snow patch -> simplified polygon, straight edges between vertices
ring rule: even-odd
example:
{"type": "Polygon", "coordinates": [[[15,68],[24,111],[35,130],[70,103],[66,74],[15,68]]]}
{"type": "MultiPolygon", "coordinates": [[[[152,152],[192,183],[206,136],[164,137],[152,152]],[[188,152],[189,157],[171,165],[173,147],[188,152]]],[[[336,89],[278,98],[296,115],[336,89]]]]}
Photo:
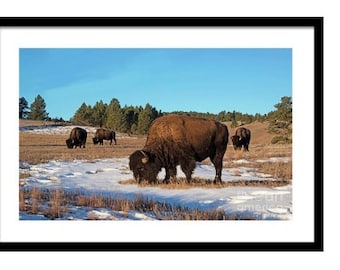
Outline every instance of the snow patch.
{"type": "Polygon", "coordinates": [[[251,163],[251,162],[245,159],[242,159],[238,160],[233,160],[232,163],[239,164],[246,164],[251,163]]]}
{"type": "Polygon", "coordinates": [[[264,159],[259,159],[255,161],[261,163],[270,162],[274,163],[278,162],[281,162],[286,163],[290,161],[292,159],[289,157],[270,157],[272,158],[264,159]]]}

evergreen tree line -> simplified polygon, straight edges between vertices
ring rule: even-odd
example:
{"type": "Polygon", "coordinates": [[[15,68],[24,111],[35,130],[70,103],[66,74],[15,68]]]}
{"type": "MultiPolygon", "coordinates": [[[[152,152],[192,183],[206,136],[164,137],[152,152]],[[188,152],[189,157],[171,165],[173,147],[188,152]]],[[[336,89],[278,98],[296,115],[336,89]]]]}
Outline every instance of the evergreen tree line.
{"type": "MultiPolygon", "coordinates": [[[[121,107],[118,99],[113,98],[108,105],[101,100],[96,102],[94,106],[88,105],[84,102],[77,110],[74,115],[70,120],[73,124],[80,125],[86,125],[97,126],[111,129],[120,132],[132,134],[146,134],[153,120],[163,115],[168,114],[159,110],[147,103],[144,107],[140,106],[127,106],[121,107]]],[[[255,121],[269,121],[271,131],[287,136],[291,135],[292,117],[292,97],[284,96],[279,103],[273,106],[277,109],[266,114],[262,115],[258,113],[254,115],[241,113],[236,111],[230,112],[222,111],[217,114],[194,112],[175,111],[170,113],[179,113],[224,122],[230,121],[232,128],[244,124],[248,124],[255,121]]],[[[50,120],[62,122],[65,121],[61,118],[55,118],[51,119],[46,111],[46,104],[43,98],[38,94],[34,101],[30,106],[24,97],[19,98],[19,119],[44,120],[50,120]]]]}
{"type": "Polygon", "coordinates": [[[70,121],[75,124],[97,126],[106,128],[121,132],[132,134],[146,134],[152,121],[158,117],[163,116],[162,112],[153,107],[148,102],[144,107],[140,106],[123,106],[122,108],[117,98],[113,98],[108,105],[101,100],[96,102],[94,106],[87,105],[86,103],[82,103],[70,121]]]}
{"type": "MultiPolygon", "coordinates": [[[[144,107],[140,106],[127,106],[121,107],[119,101],[115,98],[107,105],[101,100],[94,105],[93,107],[84,103],[80,107],[76,112],[71,120],[75,124],[99,126],[115,130],[119,132],[123,132],[131,134],[146,134],[153,120],[171,112],[163,112],[159,110],[147,103],[144,107]]],[[[258,113],[254,115],[241,113],[236,111],[230,112],[222,111],[217,114],[196,112],[192,111],[187,112],[181,111],[174,111],[170,113],[187,114],[196,117],[200,117],[214,120],[222,122],[232,122],[231,126],[233,127],[258,121],[263,122],[269,120],[271,131],[279,133],[277,130],[285,130],[285,134],[291,134],[292,112],[292,102],[291,97],[282,97],[281,102],[275,105],[276,110],[263,115],[258,113]]]]}
{"type": "MultiPolygon", "coordinates": [[[[87,105],[86,103],[82,103],[78,110],[75,113],[71,120],[74,124],[98,126],[103,127],[130,134],[146,134],[153,120],[160,116],[170,114],[157,109],[148,103],[144,107],[140,106],[127,106],[121,107],[119,101],[114,98],[108,105],[101,100],[99,101],[93,106],[87,105]]],[[[203,113],[192,111],[187,112],[181,111],[174,111],[170,113],[187,114],[196,117],[200,117],[208,119],[211,119],[223,122],[230,121],[236,126],[238,121],[245,124],[258,120],[259,121],[264,121],[265,117],[259,114],[253,115],[240,113],[235,111],[231,112],[222,111],[218,114],[207,113],[203,113]]]]}

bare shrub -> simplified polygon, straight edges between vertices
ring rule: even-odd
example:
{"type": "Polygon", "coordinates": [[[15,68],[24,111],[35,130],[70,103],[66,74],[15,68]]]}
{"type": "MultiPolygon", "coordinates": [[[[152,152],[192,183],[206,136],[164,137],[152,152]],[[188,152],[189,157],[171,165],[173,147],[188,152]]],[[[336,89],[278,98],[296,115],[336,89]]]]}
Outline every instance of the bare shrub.
{"type": "Polygon", "coordinates": [[[50,218],[55,219],[53,218],[58,218],[62,217],[63,214],[67,212],[66,202],[64,194],[64,192],[58,189],[57,189],[49,193],[50,198],[49,199],[48,207],[45,211],[45,215],[50,218]]]}
{"type": "Polygon", "coordinates": [[[22,188],[20,188],[19,191],[19,211],[26,211],[27,209],[26,210],[25,194],[22,188]]]}
{"type": "Polygon", "coordinates": [[[31,190],[30,194],[31,198],[31,206],[30,213],[35,214],[37,214],[39,211],[39,206],[41,202],[40,197],[41,199],[41,193],[39,189],[35,187],[31,190]]]}

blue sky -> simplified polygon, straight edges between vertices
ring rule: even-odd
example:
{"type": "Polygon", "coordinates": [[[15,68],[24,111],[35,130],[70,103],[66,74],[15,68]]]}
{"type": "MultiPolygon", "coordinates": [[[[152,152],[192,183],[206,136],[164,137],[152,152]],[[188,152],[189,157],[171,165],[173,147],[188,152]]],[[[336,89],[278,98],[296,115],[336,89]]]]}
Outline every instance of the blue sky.
{"type": "Polygon", "coordinates": [[[19,96],[24,97],[30,105],[39,93],[46,101],[46,109],[50,117],[61,117],[66,120],[70,119],[83,102],[92,106],[100,100],[108,104],[112,98],[118,99],[122,107],[126,105],[143,106],[147,103],[165,112],[178,111],[192,111],[217,113],[223,110],[253,114],[258,113],[265,114],[275,109],[274,105],[280,102],[282,96],[292,96],[292,52],[291,48],[257,49],[211,49],[207,48],[199,49],[168,48],[153,49],[70,49],[66,48],[44,49],[21,48],[20,53],[20,85],[19,96]]]}

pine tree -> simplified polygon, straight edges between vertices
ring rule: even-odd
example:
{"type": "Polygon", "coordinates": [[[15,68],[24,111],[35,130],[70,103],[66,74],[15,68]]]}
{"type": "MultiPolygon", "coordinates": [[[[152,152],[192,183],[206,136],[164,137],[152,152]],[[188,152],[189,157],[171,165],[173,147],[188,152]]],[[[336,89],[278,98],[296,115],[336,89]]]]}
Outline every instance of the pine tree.
{"type": "Polygon", "coordinates": [[[29,119],[34,120],[47,120],[48,118],[48,114],[46,111],[46,104],[43,98],[39,95],[38,94],[34,101],[31,105],[30,108],[29,119]]]}
{"type": "Polygon", "coordinates": [[[151,105],[148,102],[145,106],[145,107],[140,113],[138,119],[137,130],[136,130],[138,134],[146,134],[150,126],[153,119],[152,118],[152,114],[153,114],[151,105]]]}
{"type": "Polygon", "coordinates": [[[105,104],[101,99],[98,103],[97,101],[96,103],[93,107],[92,119],[92,123],[93,125],[102,127],[105,123],[106,122],[106,118],[107,104],[105,104]]]}
{"type": "Polygon", "coordinates": [[[291,97],[285,96],[281,98],[281,102],[273,106],[277,109],[276,110],[269,113],[268,114],[268,118],[270,121],[269,129],[273,132],[281,135],[286,137],[283,138],[287,139],[291,137],[292,131],[292,101],[291,97]]]}
{"type": "Polygon", "coordinates": [[[217,116],[216,115],[216,120],[221,122],[225,121],[226,113],[226,111],[224,110],[220,112],[219,112],[217,116]]]}
{"type": "Polygon", "coordinates": [[[237,123],[236,118],[236,114],[235,109],[232,113],[232,120],[231,127],[237,127],[238,124],[237,123]]]}
{"type": "Polygon", "coordinates": [[[275,105],[276,111],[276,116],[277,120],[283,121],[288,123],[291,124],[292,122],[292,101],[291,97],[285,96],[281,98],[281,102],[275,105]]]}
{"type": "Polygon", "coordinates": [[[72,122],[76,124],[87,124],[87,125],[92,123],[92,107],[85,104],[87,103],[83,102],[76,112],[72,118],[72,122]]]}
{"type": "Polygon", "coordinates": [[[28,107],[28,103],[26,99],[24,97],[20,97],[22,98],[19,98],[19,119],[26,119],[28,115],[28,111],[26,110],[30,107],[28,107]]]}
{"type": "Polygon", "coordinates": [[[131,133],[135,133],[138,121],[138,108],[136,108],[132,106],[126,106],[121,110],[123,110],[124,118],[123,127],[124,127],[122,131],[125,132],[131,133]]]}
{"type": "Polygon", "coordinates": [[[105,126],[110,129],[114,130],[121,131],[123,126],[124,116],[119,102],[117,99],[113,98],[107,108],[106,113],[106,117],[105,126]]]}

